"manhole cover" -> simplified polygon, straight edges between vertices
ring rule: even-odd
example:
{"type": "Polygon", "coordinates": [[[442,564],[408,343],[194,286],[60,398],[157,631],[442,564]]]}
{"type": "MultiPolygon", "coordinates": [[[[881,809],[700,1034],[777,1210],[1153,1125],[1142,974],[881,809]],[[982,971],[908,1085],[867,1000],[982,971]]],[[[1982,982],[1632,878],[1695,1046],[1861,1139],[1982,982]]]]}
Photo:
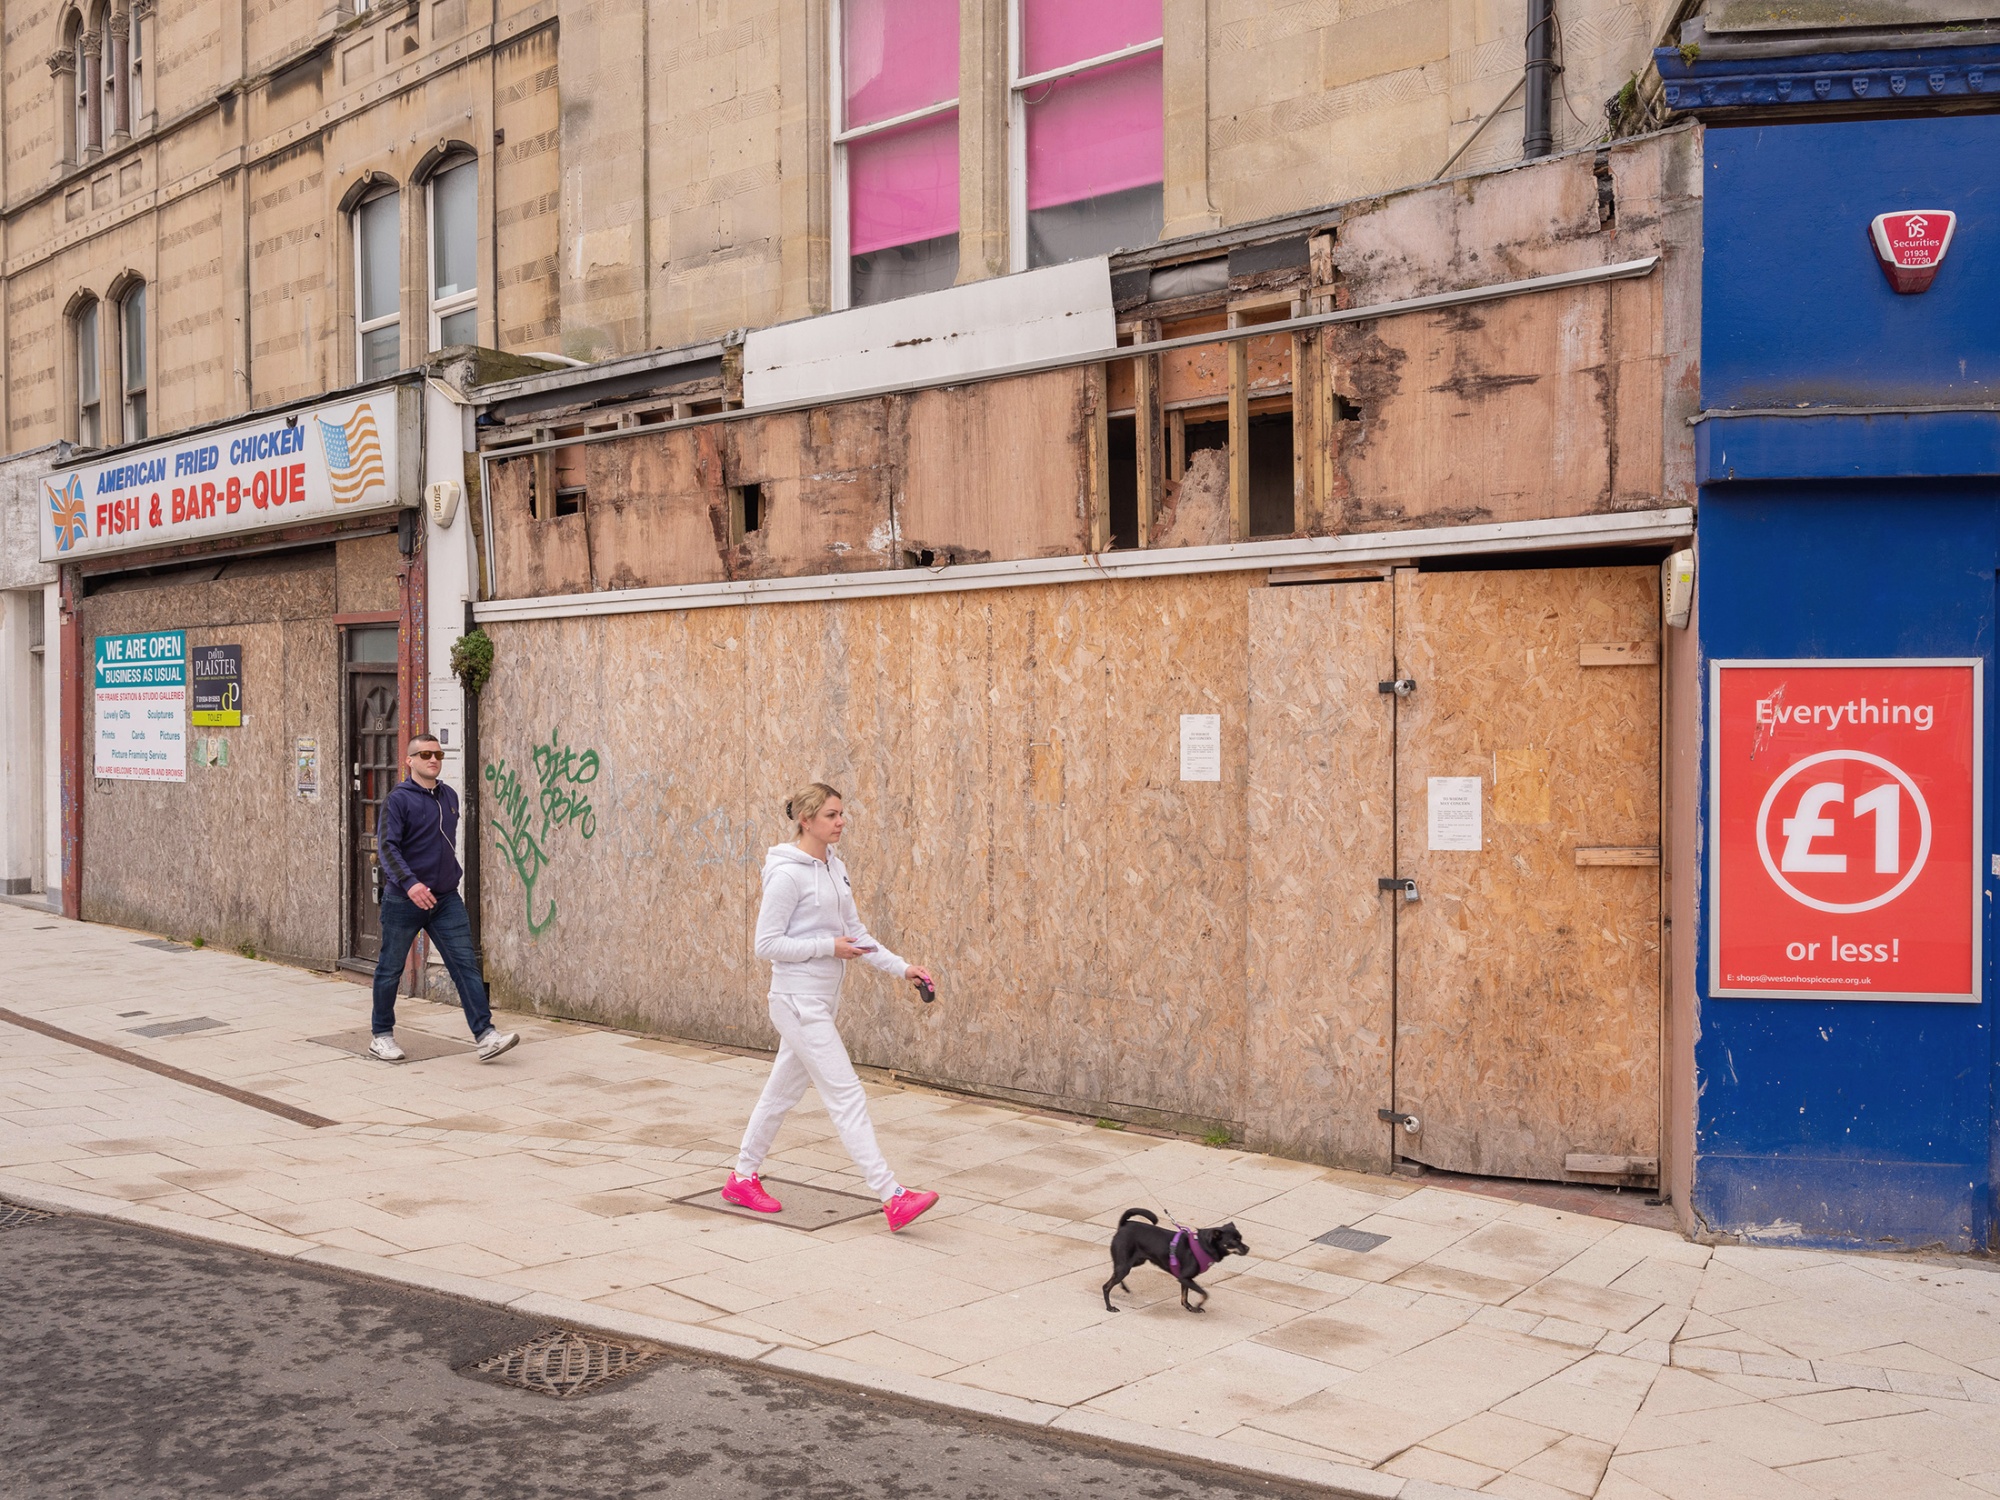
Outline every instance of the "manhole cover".
{"type": "Polygon", "coordinates": [[[585,1394],[648,1365],[660,1357],[660,1350],[603,1336],[556,1329],[475,1365],[475,1369],[500,1381],[559,1399],[585,1394]]]}
{"type": "Polygon", "coordinates": [[[1388,1240],[1389,1236],[1373,1233],[1348,1226],[1341,1226],[1315,1237],[1315,1242],[1337,1248],[1364,1253],[1371,1251],[1388,1240]]]}
{"type": "Polygon", "coordinates": [[[189,945],[178,943],[171,940],[157,939],[136,940],[135,945],[165,952],[187,952],[192,950],[189,945]]]}
{"type": "Polygon", "coordinates": [[[0,1200],[0,1230],[50,1219],[51,1214],[0,1200]]]}
{"type": "Polygon", "coordinates": [[[206,1017],[195,1017],[187,1020],[157,1023],[149,1026],[127,1029],[129,1033],[150,1038],[158,1038],[184,1034],[223,1027],[226,1023],[206,1017]]]}

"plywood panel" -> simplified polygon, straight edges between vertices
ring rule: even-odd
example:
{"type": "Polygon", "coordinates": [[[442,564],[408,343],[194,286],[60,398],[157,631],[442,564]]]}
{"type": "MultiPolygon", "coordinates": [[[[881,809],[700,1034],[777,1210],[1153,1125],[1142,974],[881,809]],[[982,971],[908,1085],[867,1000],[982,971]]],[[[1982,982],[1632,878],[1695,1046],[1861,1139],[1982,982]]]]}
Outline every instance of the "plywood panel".
{"type": "Polygon", "coordinates": [[[1391,585],[1385,581],[1260,589],[1249,596],[1248,990],[1244,1107],[1251,1146],[1362,1170],[1386,1170],[1392,1165],[1388,1130],[1375,1116],[1390,1100],[1394,915],[1376,880],[1394,870],[1393,702],[1376,685],[1392,676],[1391,585]]]}
{"type": "Polygon", "coordinates": [[[931,551],[937,561],[978,561],[1078,554],[1088,549],[1090,373],[1079,369],[913,394],[908,403],[906,476],[897,505],[897,527],[904,550],[931,551]]]}
{"type": "Polygon", "coordinates": [[[727,485],[758,484],[762,492],[760,527],[745,536],[729,558],[731,577],[776,577],[890,568],[898,565],[892,522],[892,496],[900,471],[900,400],[878,400],[838,404],[806,412],[736,420],[717,430],[727,485]]]}
{"type": "MultiPolygon", "coordinates": [[[[724,558],[728,547],[728,502],[716,448],[717,428],[699,427],[641,436],[617,443],[599,443],[583,447],[587,489],[586,519],[597,586],[613,589],[719,581],[728,576],[724,558]]],[[[552,524],[560,525],[574,518],[562,517],[552,524]]]]}
{"type": "Polygon", "coordinates": [[[1397,669],[1418,685],[1397,707],[1398,874],[1416,879],[1422,900],[1398,904],[1396,1105],[1424,1122],[1402,1154],[1450,1170],[1560,1180],[1568,1154],[1659,1155],[1659,872],[1655,866],[1578,865],[1578,848],[1658,846],[1659,697],[1657,668],[1587,669],[1578,663],[1583,642],[1655,638],[1657,579],[1650,568],[1396,574],[1397,669]],[[1479,778],[1484,846],[1477,853],[1429,849],[1428,778],[1479,778]]]}
{"type": "Polygon", "coordinates": [[[489,466],[498,592],[502,598],[587,592],[591,586],[589,541],[584,514],[538,519],[530,514],[529,499],[535,461],[533,457],[497,460],[489,466]]]}

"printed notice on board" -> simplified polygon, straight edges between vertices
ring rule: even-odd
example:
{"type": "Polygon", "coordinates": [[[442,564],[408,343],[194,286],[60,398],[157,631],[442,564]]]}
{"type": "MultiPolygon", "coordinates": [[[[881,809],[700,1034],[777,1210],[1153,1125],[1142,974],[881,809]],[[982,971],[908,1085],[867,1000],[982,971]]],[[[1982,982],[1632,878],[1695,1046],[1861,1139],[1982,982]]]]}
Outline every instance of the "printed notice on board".
{"type": "Polygon", "coordinates": [[[1430,777],[1428,783],[1429,849],[1433,851],[1459,851],[1476,852],[1482,850],[1482,780],[1478,777],[1430,777]]]}
{"type": "Polygon", "coordinates": [[[1221,745],[1220,714],[1182,714],[1180,721],[1180,779],[1185,782],[1219,782],[1221,778],[1221,745]]]}

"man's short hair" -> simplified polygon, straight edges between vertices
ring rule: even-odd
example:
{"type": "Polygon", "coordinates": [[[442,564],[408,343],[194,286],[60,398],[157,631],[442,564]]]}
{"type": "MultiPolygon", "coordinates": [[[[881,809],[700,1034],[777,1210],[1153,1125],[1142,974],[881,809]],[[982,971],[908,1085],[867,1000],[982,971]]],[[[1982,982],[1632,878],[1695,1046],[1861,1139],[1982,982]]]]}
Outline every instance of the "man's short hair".
{"type": "Polygon", "coordinates": [[[406,748],[406,757],[414,752],[418,744],[437,744],[441,746],[441,741],[434,735],[426,732],[413,735],[406,748]]]}

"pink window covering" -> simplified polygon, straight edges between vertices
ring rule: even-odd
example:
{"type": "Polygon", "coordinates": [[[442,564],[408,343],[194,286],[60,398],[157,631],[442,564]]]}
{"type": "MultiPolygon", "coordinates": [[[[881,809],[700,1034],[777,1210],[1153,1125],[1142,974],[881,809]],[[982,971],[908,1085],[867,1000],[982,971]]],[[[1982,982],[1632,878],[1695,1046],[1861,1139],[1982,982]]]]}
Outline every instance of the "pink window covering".
{"type": "Polygon", "coordinates": [[[1026,77],[1162,37],[1162,0],[1020,0],[1022,65],[1019,76],[1026,77]]]}
{"type": "Polygon", "coordinates": [[[889,246],[909,244],[956,233],[959,226],[959,177],[957,111],[853,141],[846,145],[850,203],[850,254],[860,255],[889,246]]]}
{"type": "Polygon", "coordinates": [[[846,129],[879,122],[957,97],[959,72],[959,0],[842,0],[842,74],[846,129]]]}
{"type": "Polygon", "coordinates": [[[1164,158],[1163,93],[1160,55],[1151,53],[1026,89],[1027,206],[1032,211],[1162,182],[1164,158]]]}

